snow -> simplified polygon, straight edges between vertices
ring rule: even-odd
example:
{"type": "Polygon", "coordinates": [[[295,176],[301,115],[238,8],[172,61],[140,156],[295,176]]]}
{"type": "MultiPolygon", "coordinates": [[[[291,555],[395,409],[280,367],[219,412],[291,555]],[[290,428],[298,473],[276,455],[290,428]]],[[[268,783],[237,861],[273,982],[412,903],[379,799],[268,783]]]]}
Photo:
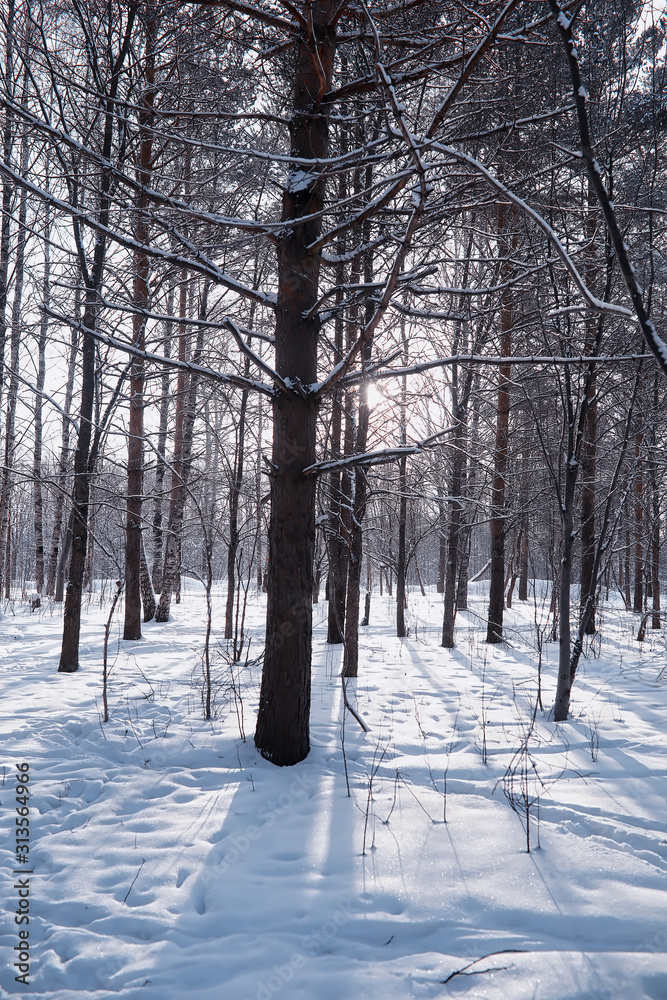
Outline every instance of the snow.
{"type": "MultiPolygon", "coordinates": [[[[101,647],[108,605],[95,599],[84,611],[80,672],[57,675],[62,612],[47,601],[32,615],[26,600],[0,619],[0,688],[5,759],[0,847],[6,874],[2,898],[0,991],[53,1000],[201,998],[205,1000],[343,1000],[411,1000],[460,996],[482,1000],[656,1000],[667,996],[667,932],[665,928],[667,640],[649,629],[643,645],[633,638],[638,619],[613,600],[600,611],[601,635],[588,644],[574,688],[572,720],[557,726],[537,707],[538,628],[546,623],[547,591],[505,613],[508,643],[490,647],[483,641],[487,583],[470,584],[470,611],[458,613],[455,649],[440,648],[441,597],[411,593],[407,640],[392,635],[393,600],[373,594],[370,626],[361,630],[360,678],[347,689],[371,732],[364,734],[349,714],[342,727],[341,648],[325,645],[326,603],[316,604],[310,757],[293,768],[275,768],[256,754],[250,735],[260,680],[256,662],[234,668],[243,714],[231,688],[229,663],[219,654],[224,587],[214,589],[217,718],[212,725],[202,721],[199,684],[205,615],[202,587],[190,581],[168,625],[147,624],[138,643],[120,640],[121,613],[112,626],[110,722],[101,723],[101,647]],[[21,761],[31,765],[30,987],[15,982],[10,957],[17,940],[14,838],[15,771],[21,761]],[[525,813],[523,801],[530,805],[531,852],[526,852],[525,813]]],[[[542,686],[545,708],[554,694],[559,645],[543,641],[542,686]]],[[[249,609],[252,658],[260,654],[264,597],[255,594],[249,609]]]]}
{"type": "Polygon", "coordinates": [[[309,190],[317,181],[320,175],[315,172],[300,170],[295,170],[290,174],[288,179],[287,190],[292,193],[296,193],[309,190]]]}

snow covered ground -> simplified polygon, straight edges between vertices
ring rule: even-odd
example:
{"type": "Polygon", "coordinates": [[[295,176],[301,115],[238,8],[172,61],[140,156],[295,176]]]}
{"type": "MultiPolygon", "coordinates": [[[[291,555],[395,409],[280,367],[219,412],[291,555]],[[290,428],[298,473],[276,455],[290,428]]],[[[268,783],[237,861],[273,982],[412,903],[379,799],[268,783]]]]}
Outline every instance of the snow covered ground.
{"type": "MultiPolygon", "coordinates": [[[[484,584],[471,586],[471,611],[459,615],[455,650],[440,649],[440,599],[411,594],[409,639],[392,636],[392,603],[375,595],[369,627],[362,629],[360,678],[350,694],[371,730],[365,735],[349,714],[344,723],[339,675],[341,650],[325,646],[325,603],[316,607],[311,755],[296,768],[278,769],[258,757],[251,741],[259,677],[258,666],[238,667],[235,698],[228,661],[216,653],[218,718],[203,723],[199,687],[205,601],[193,582],[167,625],[148,624],[142,642],[121,642],[117,620],[112,628],[110,722],[101,723],[101,648],[107,609],[93,605],[85,611],[79,674],[57,675],[61,613],[46,606],[34,615],[20,602],[0,620],[0,693],[3,757],[0,846],[3,866],[0,931],[0,993],[66,1000],[86,998],[240,1000],[403,1000],[457,996],[488,1000],[667,999],[667,638],[649,630],[642,646],[632,636],[638,620],[615,603],[602,609],[602,634],[580,666],[570,722],[556,727],[537,705],[538,628],[545,610],[532,600],[507,613],[509,644],[490,648],[483,640],[484,584]],[[14,980],[21,890],[15,851],[16,767],[30,767],[29,986],[14,980]]],[[[541,659],[544,708],[553,701],[557,644],[544,641],[541,659]]],[[[262,601],[254,597],[250,610],[251,657],[260,652],[262,601]]],[[[216,627],[224,605],[222,592],[216,592],[216,627]]]]}

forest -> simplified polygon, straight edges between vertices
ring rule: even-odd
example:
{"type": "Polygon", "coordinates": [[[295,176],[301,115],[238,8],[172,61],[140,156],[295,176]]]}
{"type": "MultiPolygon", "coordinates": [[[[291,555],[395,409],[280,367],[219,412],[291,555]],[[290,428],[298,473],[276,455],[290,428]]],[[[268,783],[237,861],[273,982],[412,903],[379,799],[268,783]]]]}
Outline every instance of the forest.
{"type": "Polygon", "coordinates": [[[663,609],[667,422],[666,93],[667,16],[661,3],[626,0],[197,0],[6,0],[0,11],[0,654],[3,670],[3,850],[17,879],[28,863],[35,908],[29,929],[0,934],[23,951],[1,985],[45,997],[180,997],[186,988],[207,1000],[447,997],[632,1000],[667,998],[664,914],[667,636],[663,609]]]}

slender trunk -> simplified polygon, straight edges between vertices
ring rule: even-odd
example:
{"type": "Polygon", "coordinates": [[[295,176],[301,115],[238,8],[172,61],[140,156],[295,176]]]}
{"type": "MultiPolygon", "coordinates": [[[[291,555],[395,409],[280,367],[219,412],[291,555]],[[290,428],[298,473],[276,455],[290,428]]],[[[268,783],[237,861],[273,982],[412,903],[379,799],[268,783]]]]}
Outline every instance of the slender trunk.
{"type": "MultiPolygon", "coordinates": [[[[506,479],[508,460],[508,442],[510,403],[510,385],[511,365],[500,366],[497,406],[496,433],[494,456],[494,471],[491,494],[491,570],[487,635],[487,643],[497,643],[503,640],[506,511],[505,506],[506,479]]],[[[507,293],[505,293],[501,313],[501,355],[505,357],[511,354],[512,309],[507,293]]]]}
{"type": "MultiPolygon", "coordinates": [[[[329,561],[328,581],[329,595],[327,633],[327,644],[341,644],[344,640],[344,629],[350,536],[350,524],[351,478],[348,470],[334,469],[330,476],[329,525],[327,535],[327,545],[329,561]]],[[[346,272],[345,264],[341,262],[337,267],[336,282],[336,302],[338,309],[334,329],[334,365],[343,360],[344,333],[344,318],[341,305],[343,297],[346,272]]],[[[341,457],[341,437],[343,429],[343,414],[344,402],[350,399],[337,389],[332,397],[331,438],[331,456],[334,460],[341,457]]],[[[338,194],[341,204],[348,195],[345,173],[340,173],[338,194]]],[[[344,235],[339,242],[337,250],[341,258],[347,249],[344,235]]],[[[347,419],[344,446],[348,454],[350,419],[347,419]]],[[[347,151],[347,132],[341,131],[341,151],[347,151]]],[[[347,66],[343,56],[343,67],[347,66]]]]}
{"type": "Polygon", "coordinates": [[[48,330],[48,318],[46,310],[50,303],[50,242],[51,222],[50,209],[47,204],[45,211],[44,236],[44,266],[42,286],[42,298],[43,310],[41,316],[38,344],[38,359],[37,382],[35,394],[34,419],[33,482],[35,556],[35,590],[41,595],[44,589],[44,554],[42,476],[43,394],[46,372],[46,345],[48,330]]]}
{"type": "MultiPolygon", "coordinates": [[[[354,495],[349,525],[350,541],[345,622],[345,645],[342,675],[346,678],[358,677],[359,619],[361,580],[363,553],[363,530],[362,525],[366,511],[368,492],[367,476],[362,466],[356,466],[354,473],[354,495]]],[[[352,447],[358,454],[366,451],[370,411],[367,394],[368,386],[366,380],[360,384],[356,437],[352,447]]],[[[369,251],[364,258],[364,283],[370,285],[373,279],[373,258],[369,251]]],[[[362,350],[362,371],[371,359],[372,338],[367,341],[362,350]]],[[[352,336],[357,326],[357,306],[350,310],[350,332],[352,336]]],[[[371,189],[372,168],[368,167],[366,171],[366,188],[371,189]]],[[[372,307],[368,302],[366,308],[366,321],[370,318],[372,307]]],[[[389,591],[391,597],[391,572],[389,568],[389,591]]],[[[369,232],[365,233],[364,242],[369,243],[369,232]]]]}
{"type": "MultiPolygon", "coordinates": [[[[123,639],[136,640],[141,638],[141,560],[143,555],[142,540],[144,402],[145,374],[143,357],[134,355],[131,368],[129,401],[125,573],[125,610],[123,639]]],[[[148,244],[150,239],[148,200],[144,188],[150,185],[152,171],[152,124],[155,93],[154,86],[156,18],[152,3],[148,2],[145,26],[145,86],[140,99],[139,124],[142,134],[137,175],[141,188],[136,199],[135,239],[140,246],[148,244]]],[[[142,312],[150,306],[149,259],[145,251],[139,250],[135,254],[133,334],[133,346],[140,351],[145,351],[145,317],[142,312]]]]}
{"type": "MultiPolygon", "coordinates": [[[[14,192],[13,182],[7,177],[3,175],[2,186],[2,213],[0,223],[0,371],[4,371],[4,367],[7,327],[7,313],[12,207],[14,192]]],[[[13,34],[15,7],[15,0],[8,0],[6,16],[4,83],[11,95],[11,82],[13,78],[13,34]]],[[[3,108],[3,158],[5,163],[11,163],[14,140],[14,125],[12,113],[6,104],[3,108]]],[[[4,379],[0,378],[0,421],[3,396],[4,379]]]]}
{"type": "Polygon", "coordinates": [[[457,426],[455,436],[452,469],[450,511],[447,545],[447,555],[444,594],[444,605],[442,639],[442,646],[446,648],[454,648],[454,630],[456,611],[456,595],[458,579],[458,558],[460,542],[462,509],[461,494],[463,468],[462,427],[457,426]]]}
{"type": "MultiPolygon", "coordinates": [[[[180,602],[181,543],[188,482],[192,463],[193,432],[196,415],[196,398],[199,378],[193,373],[189,378],[189,383],[179,370],[179,387],[183,387],[177,400],[174,451],[172,466],[171,495],[167,536],[166,541],[161,594],[155,614],[155,621],[163,623],[168,621],[172,595],[176,594],[176,603],[180,602]]],[[[198,329],[196,347],[192,360],[196,363],[200,359],[203,343],[204,329],[201,325],[198,329]]],[[[179,357],[186,360],[186,330],[183,322],[179,338],[179,357]]],[[[208,281],[203,291],[200,318],[206,319],[208,290],[208,281]]],[[[185,280],[181,292],[181,317],[185,318],[185,280]]]]}
{"type": "MultiPolygon", "coordinates": [[[[91,268],[87,266],[77,218],[73,219],[74,234],[86,287],[82,341],[81,401],[79,415],[79,426],[75,453],[72,519],[72,545],[68,580],[63,619],[63,634],[59,672],[73,672],[78,670],[82,587],[87,547],[87,528],[91,472],[89,465],[93,411],[95,399],[95,342],[92,334],[96,329],[99,308],[98,293],[102,283],[107,247],[104,231],[109,224],[110,206],[111,171],[105,170],[101,174],[97,220],[101,227],[95,240],[91,268]]],[[[129,51],[136,8],[129,8],[122,47],[118,54],[105,103],[104,132],[101,152],[105,162],[111,162],[117,109],[116,99],[122,66],[129,51]]]]}
{"type": "Polygon", "coordinates": [[[406,458],[404,457],[399,460],[399,495],[398,546],[396,600],[396,607],[397,637],[405,637],[406,633],[405,618],[406,596],[406,531],[407,509],[407,491],[406,458]]]}
{"type": "MultiPolygon", "coordinates": [[[[227,590],[225,628],[225,639],[233,639],[234,631],[234,608],[236,585],[236,562],[240,539],[238,523],[239,506],[244,473],[246,417],[248,398],[248,392],[244,389],[241,396],[235,465],[232,471],[232,480],[229,499],[229,533],[227,563],[227,590]]],[[[245,360],[245,374],[249,376],[249,358],[245,360]]],[[[247,338],[250,347],[251,338],[247,338]]]]}
{"type": "MultiPolygon", "coordinates": [[[[170,398],[169,389],[170,383],[169,370],[166,366],[162,373],[158,432],[156,450],[155,493],[152,532],[152,584],[155,592],[162,592],[163,544],[162,511],[164,482],[167,470],[166,451],[170,398]]],[[[165,324],[165,356],[170,357],[171,345],[172,323],[168,320],[165,324]]],[[[174,288],[172,283],[169,289],[167,304],[167,311],[170,316],[173,309],[174,288]]]]}
{"type": "Polygon", "coordinates": [[[644,599],[643,590],[644,562],[643,549],[643,473],[642,460],[643,434],[643,423],[640,415],[635,440],[635,483],[634,488],[635,504],[634,508],[635,518],[634,551],[634,594],[633,611],[641,613],[643,610],[644,599]]]}
{"type": "Polygon", "coordinates": [[[83,322],[84,330],[82,345],[82,380],[78,435],[74,461],[71,558],[65,601],[62,646],[58,672],[74,672],[78,669],[82,587],[87,551],[87,530],[90,482],[88,463],[91,436],[95,381],[95,342],[89,331],[95,330],[97,319],[96,292],[94,288],[87,288],[83,322]]]}
{"type": "MultiPolygon", "coordinates": [[[[399,507],[398,530],[397,582],[396,591],[396,612],[397,636],[402,638],[406,636],[405,618],[406,596],[406,550],[407,506],[407,478],[406,471],[407,459],[404,457],[399,460],[399,507]]],[[[401,386],[401,392],[399,418],[400,426],[400,445],[404,447],[407,443],[407,377],[403,376],[401,386]]],[[[408,352],[404,318],[401,317],[401,336],[403,347],[403,363],[407,366],[409,358],[408,352]]]]}
{"type": "MultiPolygon", "coordinates": [[[[566,497],[562,517],[562,555],[560,571],[560,618],[559,641],[559,667],[554,716],[555,722],[566,721],[569,712],[571,685],[571,673],[570,654],[571,642],[570,603],[572,568],[573,531],[574,521],[572,508],[574,496],[574,482],[572,482],[572,495],[566,497]]],[[[566,476],[568,480],[567,491],[569,486],[569,480],[574,478],[568,469],[566,476]]]]}
{"type": "Polygon", "coordinates": [[[659,575],[660,557],[660,527],[661,523],[660,496],[656,458],[657,448],[657,439],[655,425],[659,411],[659,393],[658,384],[659,375],[656,371],[654,379],[651,436],[651,445],[650,449],[651,459],[649,464],[652,504],[651,562],[652,629],[661,629],[660,579],[659,575]]]}
{"type": "Polygon", "coordinates": [[[444,504],[440,501],[438,540],[438,567],[436,588],[436,592],[440,594],[444,594],[445,586],[445,578],[447,558],[447,537],[445,531],[445,513],[444,504]]]}
{"type": "Polygon", "coordinates": [[[528,545],[527,532],[524,525],[521,532],[520,557],[519,582],[519,600],[525,601],[528,597],[529,554],[528,545]]]}
{"type": "MultiPolygon", "coordinates": [[[[27,190],[22,187],[19,204],[17,244],[15,253],[14,288],[11,321],[10,356],[10,365],[5,432],[4,463],[0,480],[0,577],[4,573],[5,597],[8,598],[11,584],[11,567],[8,548],[13,467],[15,455],[15,428],[19,378],[19,358],[22,335],[22,308],[25,256],[28,234],[26,226],[27,202],[27,190]]],[[[25,175],[27,169],[29,145],[25,136],[21,145],[21,174],[25,175]]]]}
{"type": "MultiPolygon", "coordinates": [[[[597,428],[598,419],[596,394],[598,381],[594,367],[587,383],[587,410],[581,452],[581,569],[580,610],[583,615],[591,588],[595,586],[593,575],[596,547],[596,527],[595,523],[597,428]]],[[[584,225],[589,250],[586,268],[587,286],[597,294],[599,281],[599,264],[596,251],[596,234],[598,213],[594,188],[589,178],[587,189],[588,202],[584,225]]],[[[585,323],[585,354],[595,353],[599,337],[599,325],[603,318],[589,317],[585,323]]],[[[596,631],[594,603],[586,628],[586,634],[593,635],[596,631]]]]}
{"type": "MultiPolygon", "coordinates": [[[[78,346],[76,329],[72,327],[68,364],[68,370],[63,409],[60,452],[59,456],[54,505],[54,520],[51,544],[47,570],[46,592],[48,596],[53,596],[55,591],[65,503],[67,492],[67,476],[69,471],[70,433],[70,419],[78,346]]],[[[79,320],[79,304],[77,295],[75,305],[75,318],[79,320]]],[[[54,599],[62,601],[62,594],[54,599]]]]}
{"type": "Polygon", "coordinates": [[[143,610],[143,621],[146,622],[152,621],[155,615],[156,605],[155,596],[147,563],[143,535],[142,531],[141,538],[140,567],[140,583],[141,599],[143,610]]]}

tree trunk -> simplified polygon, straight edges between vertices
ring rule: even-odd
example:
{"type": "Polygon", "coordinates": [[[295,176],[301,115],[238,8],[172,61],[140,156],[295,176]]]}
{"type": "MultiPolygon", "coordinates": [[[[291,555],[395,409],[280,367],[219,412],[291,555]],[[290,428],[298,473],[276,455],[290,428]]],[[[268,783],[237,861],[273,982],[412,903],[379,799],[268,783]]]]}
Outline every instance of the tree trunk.
{"type": "MultiPolygon", "coordinates": [[[[70,414],[72,405],[74,381],[78,351],[77,332],[74,326],[71,331],[71,339],[68,363],[68,370],[63,409],[61,437],[61,445],[58,463],[54,504],[54,520],[51,544],[47,570],[46,592],[48,596],[54,595],[56,587],[56,579],[61,540],[65,501],[67,494],[67,478],[69,467],[70,414]]],[[[75,298],[75,320],[79,319],[78,294],[75,298]]],[[[54,599],[62,601],[62,594],[54,599]]]]}
{"type": "Polygon", "coordinates": [[[140,567],[140,581],[141,599],[143,610],[143,621],[146,622],[152,621],[155,615],[156,606],[156,602],[150,574],[148,568],[143,537],[143,532],[141,538],[140,567]]]}
{"type": "Polygon", "coordinates": [[[635,519],[634,548],[634,592],[633,611],[642,613],[644,604],[643,585],[644,568],[643,545],[643,474],[642,463],[643,427],[642,419],[640,414],[635,440],[635,480],[634,491],[635,503],[634,507],[635,519]]]}
{"type": "Polygon", "coordinates": [[[528,597],[529,556],[527,533],[525,524],[521,531],[520,556],[519,583],[519,600],[526,601],[528,597]]]}
{"type": "MultiPolygon", "coordinates": [[[[144,555],[142,538],[144,403],[145,373],[143,357],[133,356],[130,379],[129,409],[125,568],[125,609],[123,639],[136,640],[141,638],[141,560],[144,555]]],[[[144,190],[150,183],[152,172],[152,124],[155,93],[154,87],[156,16],[152,3],[147,2],[147,15],[145,23],[145,85],[140,99],[139,124],[142,135],[140,144],[138,178],[141,188],[136,199],[135,239],[139,245],[147,245],[150,239],[149,200],[144,190]]],[[[148,310],[150,303],[149,272],[150,264],[147,254],[138,249],[135,254],[133,333],[133,346],[140,351],[145,351],[145,316],[141,312],[148,310]]]]}
{"type": "MultiPolygon", "coordinates": [[[[178,386],[180,391],[176,403],[176,419],[169,517],[162,580],[162,589],[154,619],[160,623],[168,622],[172,595],[176,592],[176,604],[180,600],[181,539],[187,492],[187,486],[192,463],[193,432],[196,415],[196,399],[198,384],[198,375],[190,374],[189,379],[179,370],[178,386]]],[[[186,325],[182,323],[179,337],[179,358],[186,361],[186,325]]],[[[198,328],[196,347],[192,360],[197,364],[203,347],[204,326],[198,328]]],[[[186,293],[185,275],[182,280],[180,309],[181,317],[185,319],[186,293]]],[[[208,285],[206,281],[203,291],[200,318],[205,320],[207,309],[208,285]]]]}
{"type": "Polygon", "coordinates": [[[74,461],[74,476],[71,557],[65,600],[62,646],[58,672],[74,672],[78,670],[82,587],[87,551],[87,530],[90,482],[88,463],[91,438],[91,425],[94,401],[95,375],[95,341],[89,331],[95,330],[97,319],[96,289],[87,287],[83,321],[81,402],[79,413],[79,429],[74,461]]]}
{"type": "MultiPolygon", "coordinates": [[[[169,390],[170,383],[169,368],[165,366],[161,378],[160,413],[156,451],[155,492],[152,531],[152,583],[154,591],[160,593],[162,588],[163,546],[162,511],[164,482],[167,470],[166,453],[170,397],[169,390]]],[[[165,325],[165,343],[164,354],[170,358],[171,346],[172,324],[169,320],[165,325]]],[[[170,316],[173,310],[174,286],[170,284],[167,302],[167,312],[170,316]]]]}
{"type": "Polygon", "coordinates": [[[405,637],[406,633],[405,618],[406,596],[406,531],[407,509],[407,494],[406,457],[399,459],[399,493],[398,546],[396,595],[396,607],[397,637],[405,637]]]}
{"type": "MultiPolygon", "coordinates": [[[[505,496],[508,459],[508,442],[510,403],[510,387],[511,365],[500,366],[497,406],[496,433],[494,455],[494,472],[492,484],[490,529],[491,533],[491,570],[487,635],[486,640],[490,643],[500,643],[503,638],[503,624],[505,572],[505,539],[506,525],[505,496]]],[[[511,355],[512,307],[509,298],[509,292],[504,292],[501,313],[501,355],[505,357],[511,355]]],[[[504,232],[505,210],[500,210],[500,233],[504,232]]],[[[505,281],[508,277],[506,265],[501,270],[505,281]]]]}
{"type": "MultiPolygon", "coordinates": [[[[225,639],[232,639],[234,635],[234,609],[236,586],[236,561],[240,538],[238,522],[239,505],[244,473],[246,415],[248,399],[248,391],[243,389],[241,399],[235,460],[230,487],[229,506],[229,533],[227,563],[227,591],[225,625],[225,639]]],[[[249,373],[249,359],[246,357],[245,370],[246,377],[249,373]]],[[[252,338],[248,337],[249,346],[252,338]]]]}
{"type": "MultiPolygon", "coordinates": [[[[275,357],[278,374],[291,380],[289,389],[277,392],[273,400],[274,428],[272,461],[266,641],[255,742],[262,755],[277,765],[291,765],[303,759],[309,751],[310,676],[312,615],[312,582],[315,523],[315,477],[302,475],[304,469],[315,461],[317,402],[308,392],[301,394],[290,386],[307,386],[317,381],[318,327],[311,312],[317,300],[321,254],[308,249],[321,233],[320,213],[325,193],[325,177],[318,173],[306,187],[301,183],[289,184],[284,194],[282,220],[295,222],[282,238],[278,250],[278,298],[275,337],[275,357]]],[[[324,0],[309,7],[309,38],[303,33],[295,40],[293,109],[290,127],[292,157],[316,160],[327,155],[328,107],[322,101],[331,84],[335,49],[335,22],[340,6],[333,0],[324,0]]]]}
{"type": "MultiPolygon", "coordinates": [[[[405,637],[406,633],[405,619],[406,597],[406,579],[407,567],[406,558],[407,492],[406,457],[402,457],[399,461],[399,498],[398,543],[396,601],[396,615],[397,637],[405,637]]],[[[407,443],[407,377],[403,376],[401,384],[401,392],[399,418],[400,428],[400,445],[404,447],[407,443]]],[[[401,316],[401,337],[403,348],[403,363],[407,366],[409,359],[405,327],[405,320],[401,316]]]]}
{"type": "MultiPolygon", "coordinates": [[[[573,492],[571,497],[566,498],[562,515],[562,558],[560,572],[560,619],[559,642],[559,665],[556,697],[555,702],[554,721],[559,722],[567,720],[569,711],[571,687],[571,675],[570,654],[571,642],[570,603],[572,564],[573,532],[574,522],[572,510],[573,492]]],[[[568,469],[566,476],[568,480],[572,477],[568,469]]]]}
{"type": "MultiPolygon", "coordinates": [[[[11,585],[11,568],[8,549],[12,480],[15,452],[15,428],[19,378],[19,356],[23,328],[22,323],[22,307],[25,255],[28,233],[26,226],[27,202],[27,189],[22,187],[19,202],[17,245],[15,253],[14,282],[14,291],[11,320],[10,365],[5,432],[4,463],[0,480],[0,577],[4,578],[5,590],[5,597],[8,598],[11,585]]],[[[21,146],[21,174],[25,175],[27,171],[29,146],[28,140],[24,136],[21,146]]]]}
{"type": "Polygon", "coordinates": [[[44,556],[42,474],[43,393],[46,373],[46,345],[48,330],[48,316],[46,311],[50,303],[50,242],[51,222],[50,209],[48,204],[45,209],[44,238],[44,265],[42,287],[42,296],[43,310],[41,316],[38,343],[38,362],[34,412],[33,486],[35,558],[35,590],[41,595],[44,589],[44,556]]]}
{"type": "MultiPolygon", "coordinates": [[[[0,371],[4,371],[7,325],[7,313],[12,207],[14,192],[14,183],[8,176],[3,175],[2,186],[2,212],[0,224],[0,371]]],[[[4,70],[6,86],[10,93],[14,59],[13,53],[15,0],[8,0],[6,12],[5,49],[5,66],[4,70]]],[[[11,110],[5,105],[3,109],[4,114],[3,133],[3,158],[5,163],[11,163],[14,138],[14,124],[11,110]]],[[[0,378],[0,422],[3,397],[4,378],[0,378]]],[[[2,568],[0,564],[0,578],[2,573],[2,568]]]]}

